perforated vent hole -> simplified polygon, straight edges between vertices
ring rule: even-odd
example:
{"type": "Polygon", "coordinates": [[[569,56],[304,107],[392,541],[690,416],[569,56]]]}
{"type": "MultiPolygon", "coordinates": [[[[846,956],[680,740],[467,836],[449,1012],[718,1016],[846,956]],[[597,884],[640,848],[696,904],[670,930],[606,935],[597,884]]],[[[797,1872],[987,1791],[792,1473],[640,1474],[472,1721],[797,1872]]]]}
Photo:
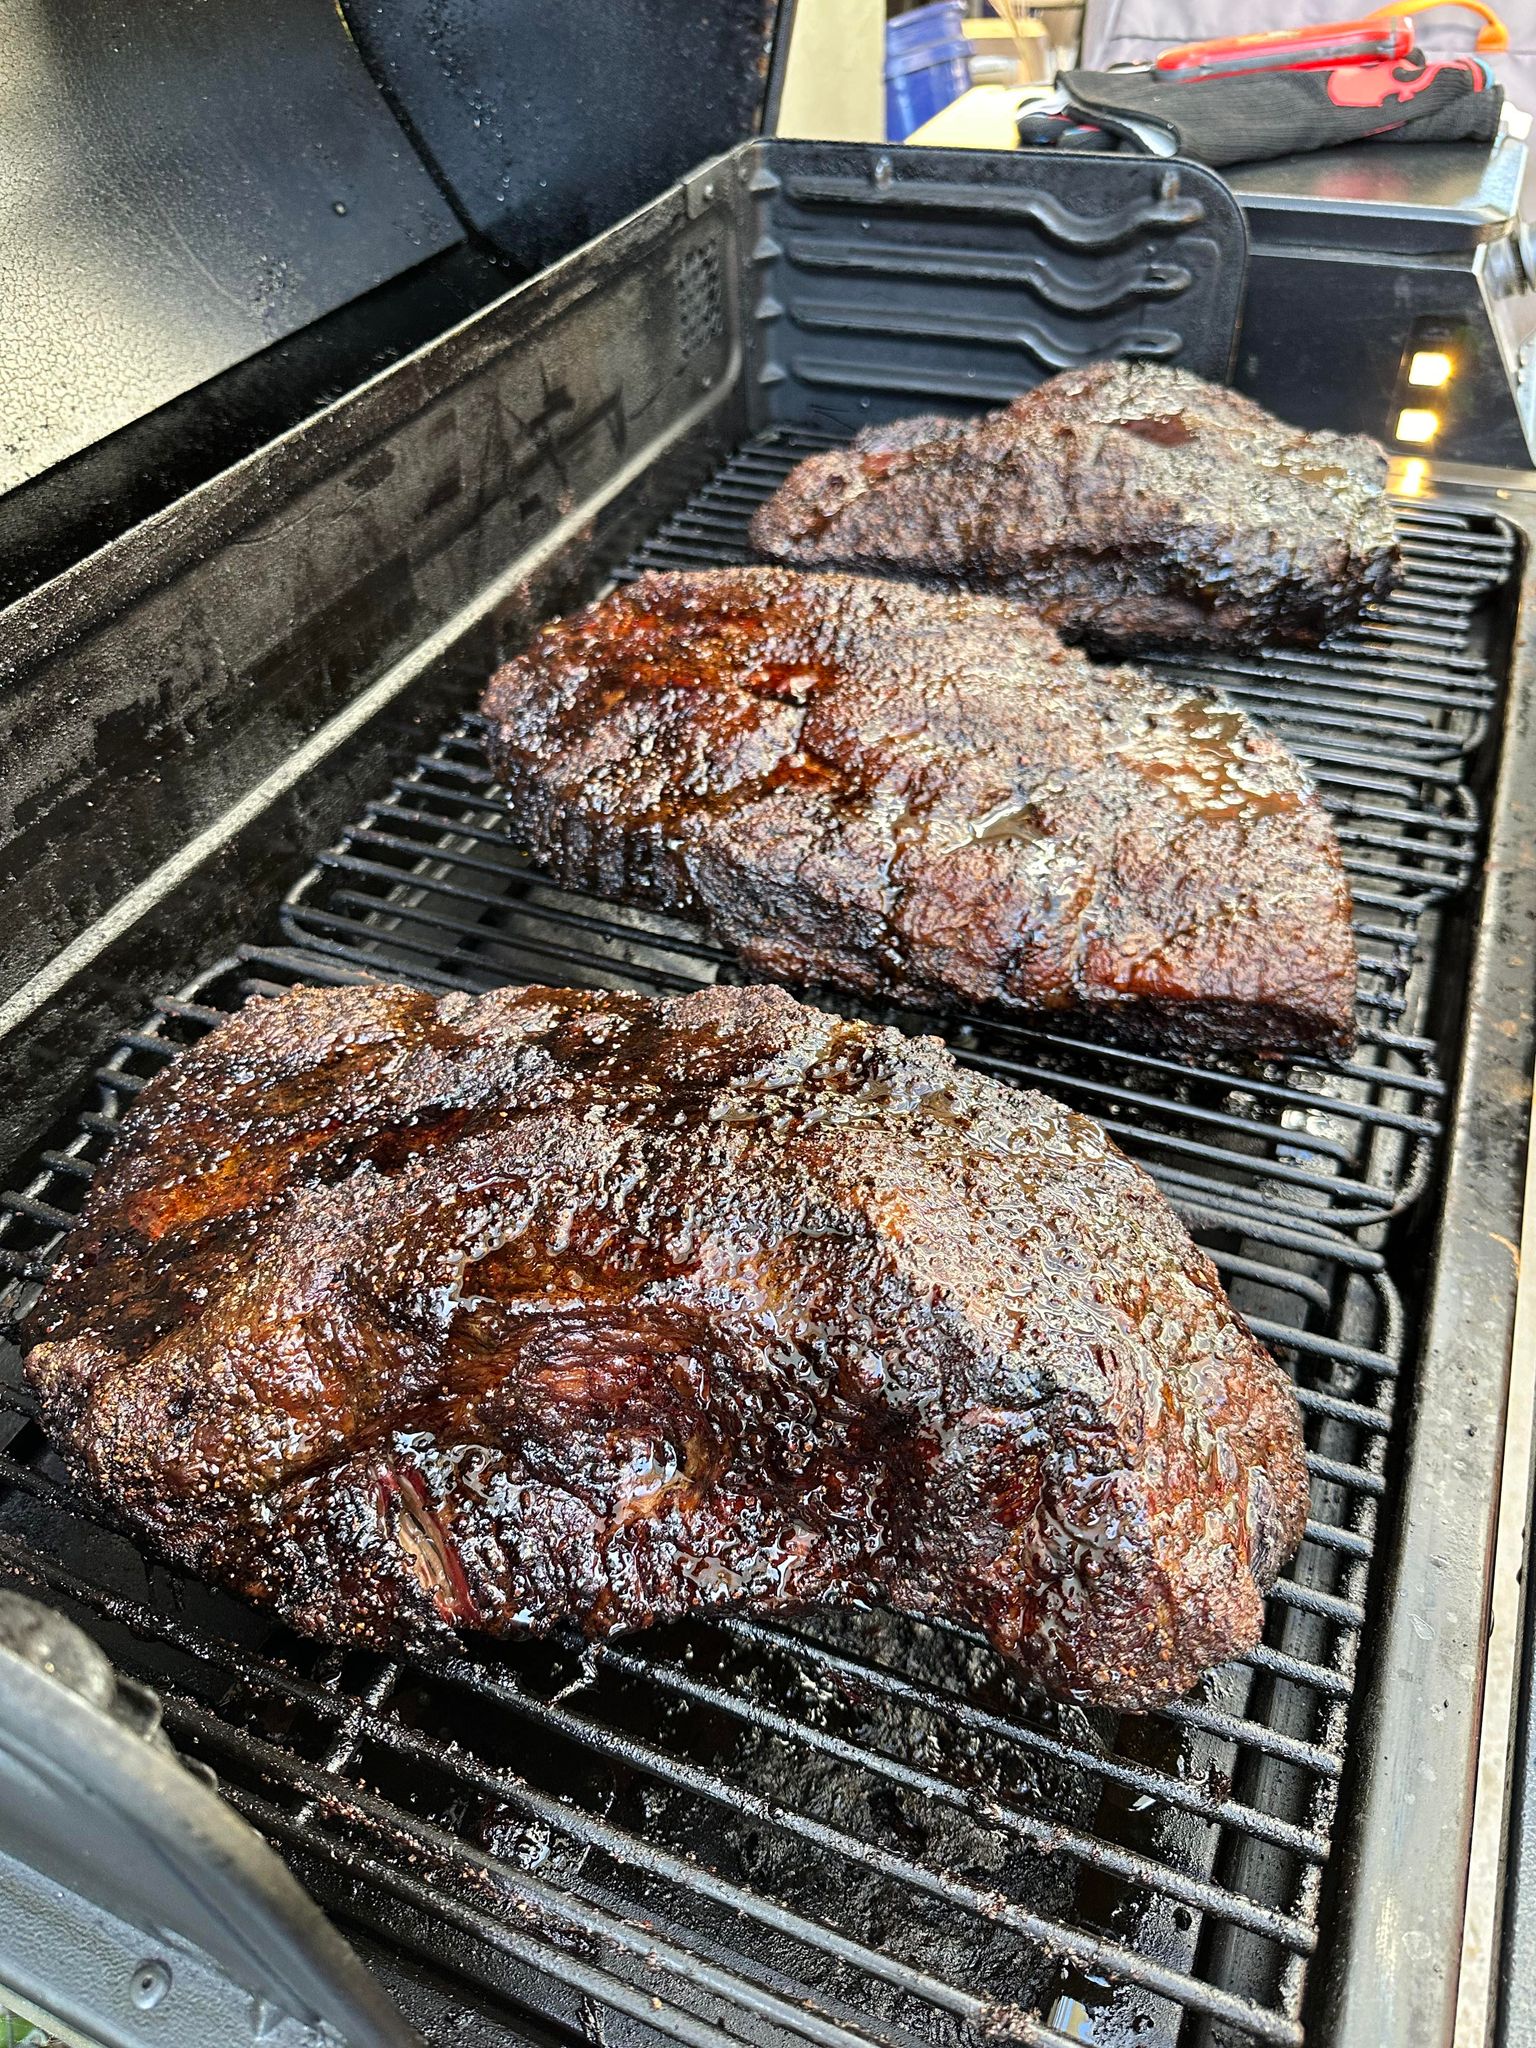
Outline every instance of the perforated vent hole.
{"type": "Polygon", "coordinates": [[[680,254],[675,266],[678,318],[679,352],[682,360],[690,358],[720,333],[723,325],[723,302],[718,245],[708,244],[690,249],[680,254]]]}

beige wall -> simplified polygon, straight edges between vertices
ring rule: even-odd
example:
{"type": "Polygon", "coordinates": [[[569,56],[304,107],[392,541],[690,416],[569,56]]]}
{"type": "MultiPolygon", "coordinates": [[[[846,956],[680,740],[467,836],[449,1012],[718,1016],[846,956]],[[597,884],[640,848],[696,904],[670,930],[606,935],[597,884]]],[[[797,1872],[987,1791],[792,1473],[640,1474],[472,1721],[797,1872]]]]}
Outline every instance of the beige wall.
{"type": "Polygon", "coordinates": [[[777,133],[807,139],[877,141],[884,140],[883,48],[886,8],[883,0],[798,0],[777,133]]]}

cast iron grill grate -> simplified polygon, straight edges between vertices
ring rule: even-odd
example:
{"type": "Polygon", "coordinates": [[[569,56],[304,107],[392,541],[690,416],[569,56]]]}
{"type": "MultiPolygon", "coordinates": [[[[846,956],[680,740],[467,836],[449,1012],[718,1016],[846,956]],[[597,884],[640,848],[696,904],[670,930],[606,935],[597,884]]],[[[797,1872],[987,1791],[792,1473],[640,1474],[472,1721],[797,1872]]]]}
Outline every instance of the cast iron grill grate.
{"type": "MultiPolygon", "coordinates": [[[[428,1663],[321,1650],[144,1558],[66,1487],[8,1353],[0,1412],[0,1570],[89,1623],[122,1667],[166,1694],[170,1727],[338,1914],[491,1994],[608,2040],[968,2042],[1000,2031],[1023,2041],[1299,2042],[1379,1517],[1390,1501],[1389,1448],[1405,1321],[1388,1272],[1389,1220],[1428,1182],[1440,1092],[1430,1042],[1436,905],[1472,875],[1479,839],[1458,770],[1496,696],[1481,635],[1509,551],[1496,522],[1414,512],[1430,573],[1466,603],[1455,650],[1408,654],[1385,630],[1317,663],[1256,664],[1276,721],[1318,767],[1350,842],[1368,973],[1361,1054],[1346,1067],[1304,1062],[1245,1075],[971,1019],[940,1023],[966,1059],[1050,1087],[1096,1112],[1154,1169],[1216,1261],[1237,1304],[1294,1371],[1305,1412],[1314,1497],[1306,1544],[1269,1603],[1264,1644],[1162,1714],[1117,1717],[1049,1707],[966,1632],[858,1613],[699,1622],[601,1646],[478,1644],[428,1663]],[[1297,737],[1310,713],[1345,718],[1351,738],[1297,737]],[[1411,695],[1395,706],[1390,678],[1411,670],[1411,695]]],[[[376,974],[473,989],[518,976],[672,990],[731,973],[730,961],[683,926],[552,892],[518,858],[471,719],[411,768],[300,884],[283,911],[286,946],[241,952],[124,1036],[97,1074],[94,1103],[0,1210],[0,1322],[24,1313],[131,1098],[172,1054],[254,993],[376,974]]],[[[642,554],[654,561],[724,493],[736,497],[735,529],[805,441],[779,436],[744,452],[642,554]]]]}

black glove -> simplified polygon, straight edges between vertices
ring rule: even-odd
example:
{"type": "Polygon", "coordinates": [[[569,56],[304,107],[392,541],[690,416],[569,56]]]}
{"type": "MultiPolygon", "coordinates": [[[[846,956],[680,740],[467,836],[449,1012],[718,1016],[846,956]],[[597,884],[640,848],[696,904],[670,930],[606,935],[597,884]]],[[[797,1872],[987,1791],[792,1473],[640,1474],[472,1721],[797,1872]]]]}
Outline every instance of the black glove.
{"type": "Polygon", "coordinates": [[[1309,71],[1280,71],[1176,82],[1150,69],[1062,73],[1057,83],[1088,122],[1100,115],[1153,123],[1171,134],[1178,154],[1214,167],[1296,154],[1366,139],[1437,142],[1493,139],[1504,93],[1478,58],[1462,56],[1429,62],[1417,48],[1401,61],[1309,71]]]}

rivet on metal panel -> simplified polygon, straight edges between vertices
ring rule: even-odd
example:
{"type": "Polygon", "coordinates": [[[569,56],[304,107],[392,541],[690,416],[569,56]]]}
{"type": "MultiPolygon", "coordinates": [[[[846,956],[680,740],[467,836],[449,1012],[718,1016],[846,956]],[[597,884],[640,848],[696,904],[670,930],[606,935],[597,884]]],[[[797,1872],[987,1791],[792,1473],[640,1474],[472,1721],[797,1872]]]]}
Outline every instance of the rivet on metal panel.
{"type": "Polygon", "coordinates": [[[716,199],[718,188],[718,171],[712,166],[707,174],[699,175],[684,182],[685,205],[688,218],[693,219],[700,217],[716,199]]]}
{"type": "Polygon", "coordinates": [[[171,1987],[172,1974],[168,1965],[156,1958],[141,1963],[133,1973],[130,1988],[133,2003],[139,2010],[152,2010],[160,2004],[171,1987]]]}

